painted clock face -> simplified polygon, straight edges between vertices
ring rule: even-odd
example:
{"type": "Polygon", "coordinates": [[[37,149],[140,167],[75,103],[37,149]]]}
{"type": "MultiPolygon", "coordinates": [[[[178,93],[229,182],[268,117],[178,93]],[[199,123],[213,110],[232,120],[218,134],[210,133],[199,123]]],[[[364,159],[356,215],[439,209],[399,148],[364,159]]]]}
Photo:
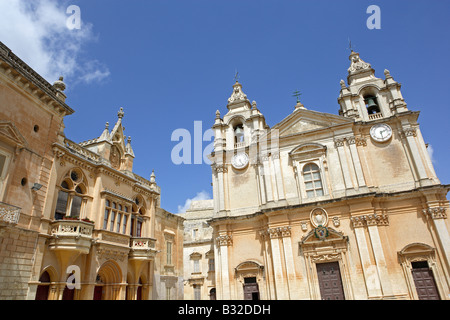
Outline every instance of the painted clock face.
{"type": "Polygon", "coordinates": [[[385,124],[375,124],[370,130],[370,134],[373,139],[378,142],[383,142],[389,140],[392,136],[392,129],[389,125],[385,124]]]}
{"type": "Polygon", "coordinates": [[[246,167],[249,161],[248,155],[245,153],[239,153],[235,155],[234,155],[231,161],[232,166],[237,169],[242,169],[246,167]]]}

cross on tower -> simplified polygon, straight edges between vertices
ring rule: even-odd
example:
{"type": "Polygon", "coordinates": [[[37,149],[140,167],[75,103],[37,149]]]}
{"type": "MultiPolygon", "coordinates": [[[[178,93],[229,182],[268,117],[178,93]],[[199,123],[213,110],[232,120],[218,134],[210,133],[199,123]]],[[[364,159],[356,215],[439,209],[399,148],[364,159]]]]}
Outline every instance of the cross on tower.
{"type": "Polygon", "coordinates": [[[303,95],[297,90],[293,92],[293,97],[296,97],[297,99],[297,103],[298,103],[300,102],[299,97],[299,96],[303,95]]]}

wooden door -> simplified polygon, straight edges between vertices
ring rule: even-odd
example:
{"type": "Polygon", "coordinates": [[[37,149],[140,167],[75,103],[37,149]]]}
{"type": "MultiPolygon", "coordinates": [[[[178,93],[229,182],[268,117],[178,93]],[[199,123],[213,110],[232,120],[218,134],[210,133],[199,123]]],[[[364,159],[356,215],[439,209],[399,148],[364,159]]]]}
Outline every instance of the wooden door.
{"type": "Polygon", "coordinates": [[[339,266],[339,262],[331,262],[329,263],[322,263],[316,265],[318,277],[321,296],[322,300],[345,300],[339,266]]]}
{"type": "Polygon", "coordinates": [[[427,262],[426,261],[422,262],[412,262],[412,273],[417,292],[420,300],[440,300],[440,298],[434,278],[432,271],[428,266],[427,262]]]}
{"type": "Polygon", "coordinates": [[[244,278],[244,300],[259,300],[259,288],[255,277],[244,278]]]}
{"type": "Polygon", "coordinates": [[[93,300],[102,300],[103,294],[103,286],[101,286],[97,285],[96,287],[95,285],[94,291],[94,295],[93,300]]]}

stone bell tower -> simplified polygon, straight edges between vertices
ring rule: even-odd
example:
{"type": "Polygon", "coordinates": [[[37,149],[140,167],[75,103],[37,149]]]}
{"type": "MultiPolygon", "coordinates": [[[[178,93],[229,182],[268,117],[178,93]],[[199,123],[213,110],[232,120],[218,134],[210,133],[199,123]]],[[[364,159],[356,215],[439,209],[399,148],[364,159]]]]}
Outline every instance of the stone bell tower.
{"type": "Polygon", "coordinates": [[[233,93],[228,100],[227,108],[228,112],[221,120],[219,111],[217,109],[215,123],[213,127],[215,135],[215,152],[224,150],[231,151],[236,150],[244,147],[248,147],[255,138],[263,132],[266,127],[264,116],[258,109],[255,100],[251,104],[246,95],[242,90],[242,86],[238,81],[233,85],[233,93]]]}
{"type": "Polygon", "coordinates": [[[339,114],[348,117],[353,118],[358,121],[371,121],[379,119],[387,118],[393,115],[408,111],[404,100],[401,93],[401,84],[395,81],[388,70],[384,70],[385,80],[375,77],[375,70],[367,63],[360,58],[359,54],[352,50],[349,58],[351,64],[348,70],[347,86],[343,80],[340,81],[341,88],[338,100],[340,107],[339,114]]]}
{"type": "Polygon", "coordinates": [[[257,160],[257,148],[258,137],[262,135],[268,128],[263,115],[258,109],[255,100],[251,104],[246,95],[242,90],[242,86],[237,80],[233,86],[233,90],[227,104],[228,113],[222,118],[218,109],[216,112],[215,122],[213,128],[215,137],[214,144],[214,151],[211,156],[213,176],[214,207],[216,213],[227,214],[234,209],[241,207],[248,207],[252,203],[257,203],[256,195],[252,193],[245,198],[241,195],[256,189],[256,185],[246,185],[247,181],[254,182],[249,177],[255,174],[252,166],[257,160]],[[234,195],[233,192],[237,193],[240,192],[241,196],[234,195]],[[248,203],[241,203],[244,198],[248,203]],[[231,195],[226,193],[231,191],[231,195]]]}

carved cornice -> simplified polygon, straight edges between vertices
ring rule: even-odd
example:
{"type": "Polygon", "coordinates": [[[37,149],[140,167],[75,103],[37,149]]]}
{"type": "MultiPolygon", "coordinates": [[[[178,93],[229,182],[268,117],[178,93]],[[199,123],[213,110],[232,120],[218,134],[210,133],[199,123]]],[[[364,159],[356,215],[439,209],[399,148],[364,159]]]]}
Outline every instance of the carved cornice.
{"type": "Polygon", "coordinates": [[[424,215],[427,216],[431,217],[433,219],[445,219],[447,218],[446,209],[445,207],[431,207],[433,208],[424,209],[423,212],[424,215]]]}

